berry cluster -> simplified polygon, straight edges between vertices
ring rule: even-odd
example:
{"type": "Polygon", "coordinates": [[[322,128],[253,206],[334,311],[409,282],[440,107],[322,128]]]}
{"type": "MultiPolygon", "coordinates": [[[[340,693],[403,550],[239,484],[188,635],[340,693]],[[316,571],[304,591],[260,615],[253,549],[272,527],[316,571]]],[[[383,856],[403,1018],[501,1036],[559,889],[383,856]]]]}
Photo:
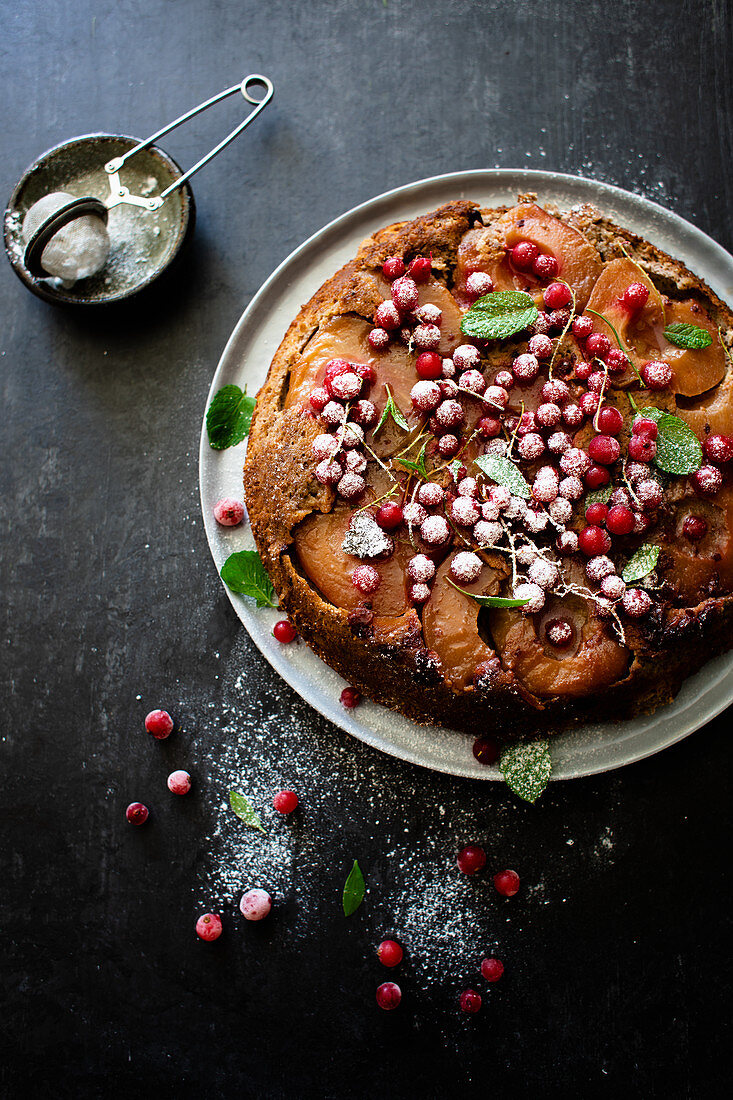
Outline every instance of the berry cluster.
{"type": "MultiPolygon", "coordinates": [[[[448,359],[438,352],[442,311],[432,304],[420,305],[420,285],[431,278],[431,259],[420,255],[407,264],[397,255],[386,260],[382,271],[391,284],[389,297],[377,307],[369,342],[379,352],[396,336],[414,348],[416,380],[410,395],[414,414],[422,419],[418,440],[427,436],[433,468],[427,480],[398,479],[391,463],[392,489],[370,514],[384,533],[405,533],[416,552],[407,565],[409,600],[418,607],[429,599],[438,561],[450,551],[449,577],[459,587],[479,582],[484,564],[482,550],[503,553],[511,561],[511,595],[526,601],[524,613],[541,612],[550,594],[561,596],[571,591],[593,601],[598,615],[619,622],[619,611],[634,619],[648,614],[654,603],[646,590],[626,587],[611,554],[615,548],[627,554],[629,544],[617,541],[646,532],[664,501],[664,489],[650,467],[657,454],[657,421],[640,413],[633,423],[625,455],[622,451],[624,415],[608,396],[612,383],[634,367],[625,351],[615,345],[590,314],[574,314],[575,298],[568,284],[558,280],[558,262],[529,241],[521,241],[508,252],[511,267],[538,280],[551,280],[541,292],[543,305],[524,350],[491,372],[482,358],[482,341],[460,344],[448,359]],[[471,477],[461,458],[470,443],[486,454],[521,463],[531,491],[528,499],[479,473],[471,477]],[[561,378],[551,371],[560,347],[556,336],[570,331],[582,355],[565,361],[561,378]],[[581,554],[589,588],[570,582],[563,559],[581,554]],[[581,505],[583,496],[604,489],[604,499],[581,505]]],[[[366,488],[365,432],[377,422],[377,409],[364,392],[376,379],[375,367],[332,358],[326,365],[323,384],[310,393],[310,403],[329,429],[313,441],[317,479],[348,501],[359,501],[366,488]]],[[[721,464],[733,461],[733,438],[712,434],[705,443],[706,464],[690,478],[694,490],[702,497],[714,495],[722,485],[721,464]]],[[[661,360],[641,363],[641,379],[647,390],[664,390],[672,382],[672,369],[661,360]]],[[[556,649],[568,648],[577,636],[572,623],[558,617],[544,624],[545,640],[556,649]]],[[[380,585],[379,569],[363,561],[352,570],[351,583],[366,597],[373,595],[380,585]]],[[[628,286],[619,301],[632,315],[645,307],[650,287],[639,281],[628,286]]],[[[494,291],[490,276],[473,270],[466,279],[466,295],[474,299],[494,291]]],[[[708,530],[704,516],[688,515],[682,533],[692,542],[699,542],[708,530]]]]}

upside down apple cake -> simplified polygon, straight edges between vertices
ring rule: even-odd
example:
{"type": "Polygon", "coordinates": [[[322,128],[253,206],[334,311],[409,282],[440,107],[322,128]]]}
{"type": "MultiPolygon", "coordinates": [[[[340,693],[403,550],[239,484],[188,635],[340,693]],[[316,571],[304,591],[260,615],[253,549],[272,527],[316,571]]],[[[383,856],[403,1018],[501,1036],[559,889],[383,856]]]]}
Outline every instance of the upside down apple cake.
{"type": "Polygon", "coordinates": [[[585,204],[565,212],[541,207],[531,195],[512,206],[489,210],[462,200],[375,233],[299,312],[279,347],[257,399],[245,467],[246,500],[256,544],[283,608],[314,651],[367,696],[416,720],[505,737],[653,710],[673,697],[685,677],[731,646],[733,605],[733,313],[681,263],[585,204]]]}

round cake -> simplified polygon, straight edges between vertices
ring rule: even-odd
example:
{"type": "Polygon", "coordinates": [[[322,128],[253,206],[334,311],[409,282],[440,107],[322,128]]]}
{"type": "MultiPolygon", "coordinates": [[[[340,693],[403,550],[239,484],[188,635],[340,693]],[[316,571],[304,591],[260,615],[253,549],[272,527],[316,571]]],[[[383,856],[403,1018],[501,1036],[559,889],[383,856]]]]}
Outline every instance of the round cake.
{"type": "Polygon", "coordinates": [[[651,711],[672,698],[684,679],[733,640],[733,313],[684,265],[586,204],[565,212],[542,206],[529,194],[512,206],[488,210],[463,199],[378,232],[299,310],[274,358],[253,415],[245,468],[246,500],[254,538],[283,610],[317,654],[365,695],[416,720],[504,738],[651,711]]]}

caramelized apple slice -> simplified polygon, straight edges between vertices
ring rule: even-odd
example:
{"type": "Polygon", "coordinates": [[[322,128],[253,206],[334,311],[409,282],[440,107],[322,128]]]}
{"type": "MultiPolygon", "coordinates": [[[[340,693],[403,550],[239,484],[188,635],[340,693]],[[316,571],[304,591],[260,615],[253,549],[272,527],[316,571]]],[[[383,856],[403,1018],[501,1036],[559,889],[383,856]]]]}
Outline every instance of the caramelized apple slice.
{"type": "Polygon", "coordinates": [[[543,613],[529,617],[514,609],[497,609],[490,614],[490,629],[500,658],[505,669],[513,672],[526,688],[538,697],[559,696],[585,697],[623,678],[629,663],[629,653],[611,634],[609,627],[594,616],[587,602],[571,595],[553,601],[543,613]],[[545,622],[552,618],[561,618],[571,623],[574,631],[574,642],[566,649],[562,650],[549,646],[543,638],[545,622]]]}
{"type": "Polygon", "coordinates": [[[465,341],[460,329],[460,324],[462,313],[460,306],[449,290],[442,283],[432,280],[426,284],[419,285],[419,305],[433,304],[442,310],[442,315],[440,327],[441,335],[440,342],[436,350],[442,357],[450,357],[457,346],[465,341]]]}
{"type": "Polygon", "coordinates": [[[679,599],[691,606],[709,594],[708,586],[716,576],[727,589],[733,584],[733,489],[725,486],[712,500],[688,499],[679,503],[676,510],[671,543],[663,545],[663,562],[670,560],[672,564],[660,570],[662,578],[674,585],[679,599]],[[691,515],[703,518],[707,524],[707,532],[700,541],[692,543],[682,535],[684,520],[691,515]]]}
{"type": "MultiPolygon", "coordinates": [[[[646,359],[659,359],[665,313],[662,298],[652,282],[635,263],[625,257],[607,262],[593,289],[586,307],[604,315],[616,329],[625,347],[638,369],[646,359]],[[619,300],[630,284],[644,282],[649,290],[649,297],[645,305],[639,310],[630,310],[619,300]]],[[[592,316],[596,330],[608,336],[615,348],[617,344],[612,328],[597,317],[592,316]]]]}
{"type": "Polygon", "coordinates": [[[341,315],[333,318],[315,333],[306,346],[300,358],[291,370],[289,387],[285,403],[285,408],[300,402],[307,402],[311,390],[322,383],[325,366],[329,359],[339,357],[358,363],[374,363],[374,355],[366,339],[372,326],[362,319],[353,315],[341,315]]]}
{"type": "MultiPolygon", "coordinates": [[[[446,559],[437,570],[430,598],[423,610],[423,634],[427,647],[435,651],[440,658],[444,675],[453,690],[461,691],[471,684],[477,665],[495,656],[494,652],[480,637],[478,626],[479,604],[453,587],[448,580],[450,559],[446,559]]],[[[466,590],[482,595],[496,595],[499,589],[499,577],[494,569],[485,564],[478,579],[472,583],[459,586],[466,590]]]]}
{"type": "Polygon", "coordinates": [[[458,249],[454,279],[453,294],[464,309],[469,307],[475,299],[466,292],[466,280],[472,272],[485,272],[491,276],[495,289],[500,291],[531,290],[536,281],[531,278],[513,271],[506,257],[506,251],[502,242],[497,239],[496,231],[489,227],[477,227],[468,231],[463,237],[458,249]]]}
{"type": "Polygon", "coordinates": [[[504,228],[506,246],[511,248],[522,240],[528,240],[537,245],[541,252],[554,256],[559,266],[558,278],[570,285],[576,295],[577,309],[583,309],[602,270],[602,262],[596,249],[580,232],[551,215],[534,203],[521,203],[502,216],[500,223],[504,228]]]}
{"type": "Polygon", "coordinates": [[[733,371],[720,384],[698,398],[689,400],[685,399],[678,400],[676,412],[691,428],[702,441],[707,434],[733,434],[733,371]]]}
{"type": "Polygon", "coordinates": [[[339,509],[329,514],[313,513],[296,529],[294,542],[296,553],[302,569],[326,600],[338,607],[352,609],[369,601],[377,616],[400,616],[407,607],[405,576],[406,563],[413,554],[411,547],[397,544],[393,555],[385,561],[373,560],[368,561],[379,572],[381,580],[379,588],[368,597],[358,591],[351,582],[351,575],[355,567],[360,564],[359,559],[343,552],[341,546],[350,523],[352,512],[348,509],[339,509]]]}
{"type": "Polygon", "coordinates": [[[724,378],[726,371],[726,359],[716,326],[696,302],[690,300],[683,302],[671,302],[665,310],[665,327],[678,323],[691,324],[709,331],[713,342],[705,349],[696,350],[679,348],[662,337],[662,357],[672,367],[674,374],[671,387],[675,393],[688,397],[697,396],[709,390],[724,378]]]}

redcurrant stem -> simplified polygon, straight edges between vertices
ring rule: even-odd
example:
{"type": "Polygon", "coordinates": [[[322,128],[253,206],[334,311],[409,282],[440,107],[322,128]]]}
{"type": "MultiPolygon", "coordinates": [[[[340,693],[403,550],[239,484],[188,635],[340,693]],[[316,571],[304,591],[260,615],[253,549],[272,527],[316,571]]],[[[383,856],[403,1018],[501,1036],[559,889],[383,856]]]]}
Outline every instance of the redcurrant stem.
{"type": "Polygon", "coordinates": [[[573,288],[563,280],[557,280],[567,287],[571,294],[572,298],[572,306],[570,316],[556,343],[548,368],[548,379],[551,380],[555,359],[562,343],[570,328],[574,317],[576,313],[576,304],[577,300],[573,288]]]}
{"type": "Polygon", "coordinates": [[[398,490],[399,486],[395,485],[389,490],[381,496],[369,502],[355,511],[357,512],[361,512],[378,504],[383,500],[393,495],[398,490]]]}
{"type": "Polygon", "coordinates": [[[601,389],[599,393],[598,402],[598,406],[593,421],[593,427],[596,432],[600,432],[599,421],[599,417],[602,405],[602,401],[608,379],[608,366],[604,364],[604,377],[601,389]]]}
{"type": "Polygon", "coordinates": [[[602,314],[592,309],[586,307],[586,312],[590,313],[598,317],[606,323],[613,333],[616,339],[619,348],[623,353],[632,369],[636,375],[642,387],[647,388],[639,372],[631,359],[627,350],[624,346],[616,329],[610,321],[602,314]]]}

